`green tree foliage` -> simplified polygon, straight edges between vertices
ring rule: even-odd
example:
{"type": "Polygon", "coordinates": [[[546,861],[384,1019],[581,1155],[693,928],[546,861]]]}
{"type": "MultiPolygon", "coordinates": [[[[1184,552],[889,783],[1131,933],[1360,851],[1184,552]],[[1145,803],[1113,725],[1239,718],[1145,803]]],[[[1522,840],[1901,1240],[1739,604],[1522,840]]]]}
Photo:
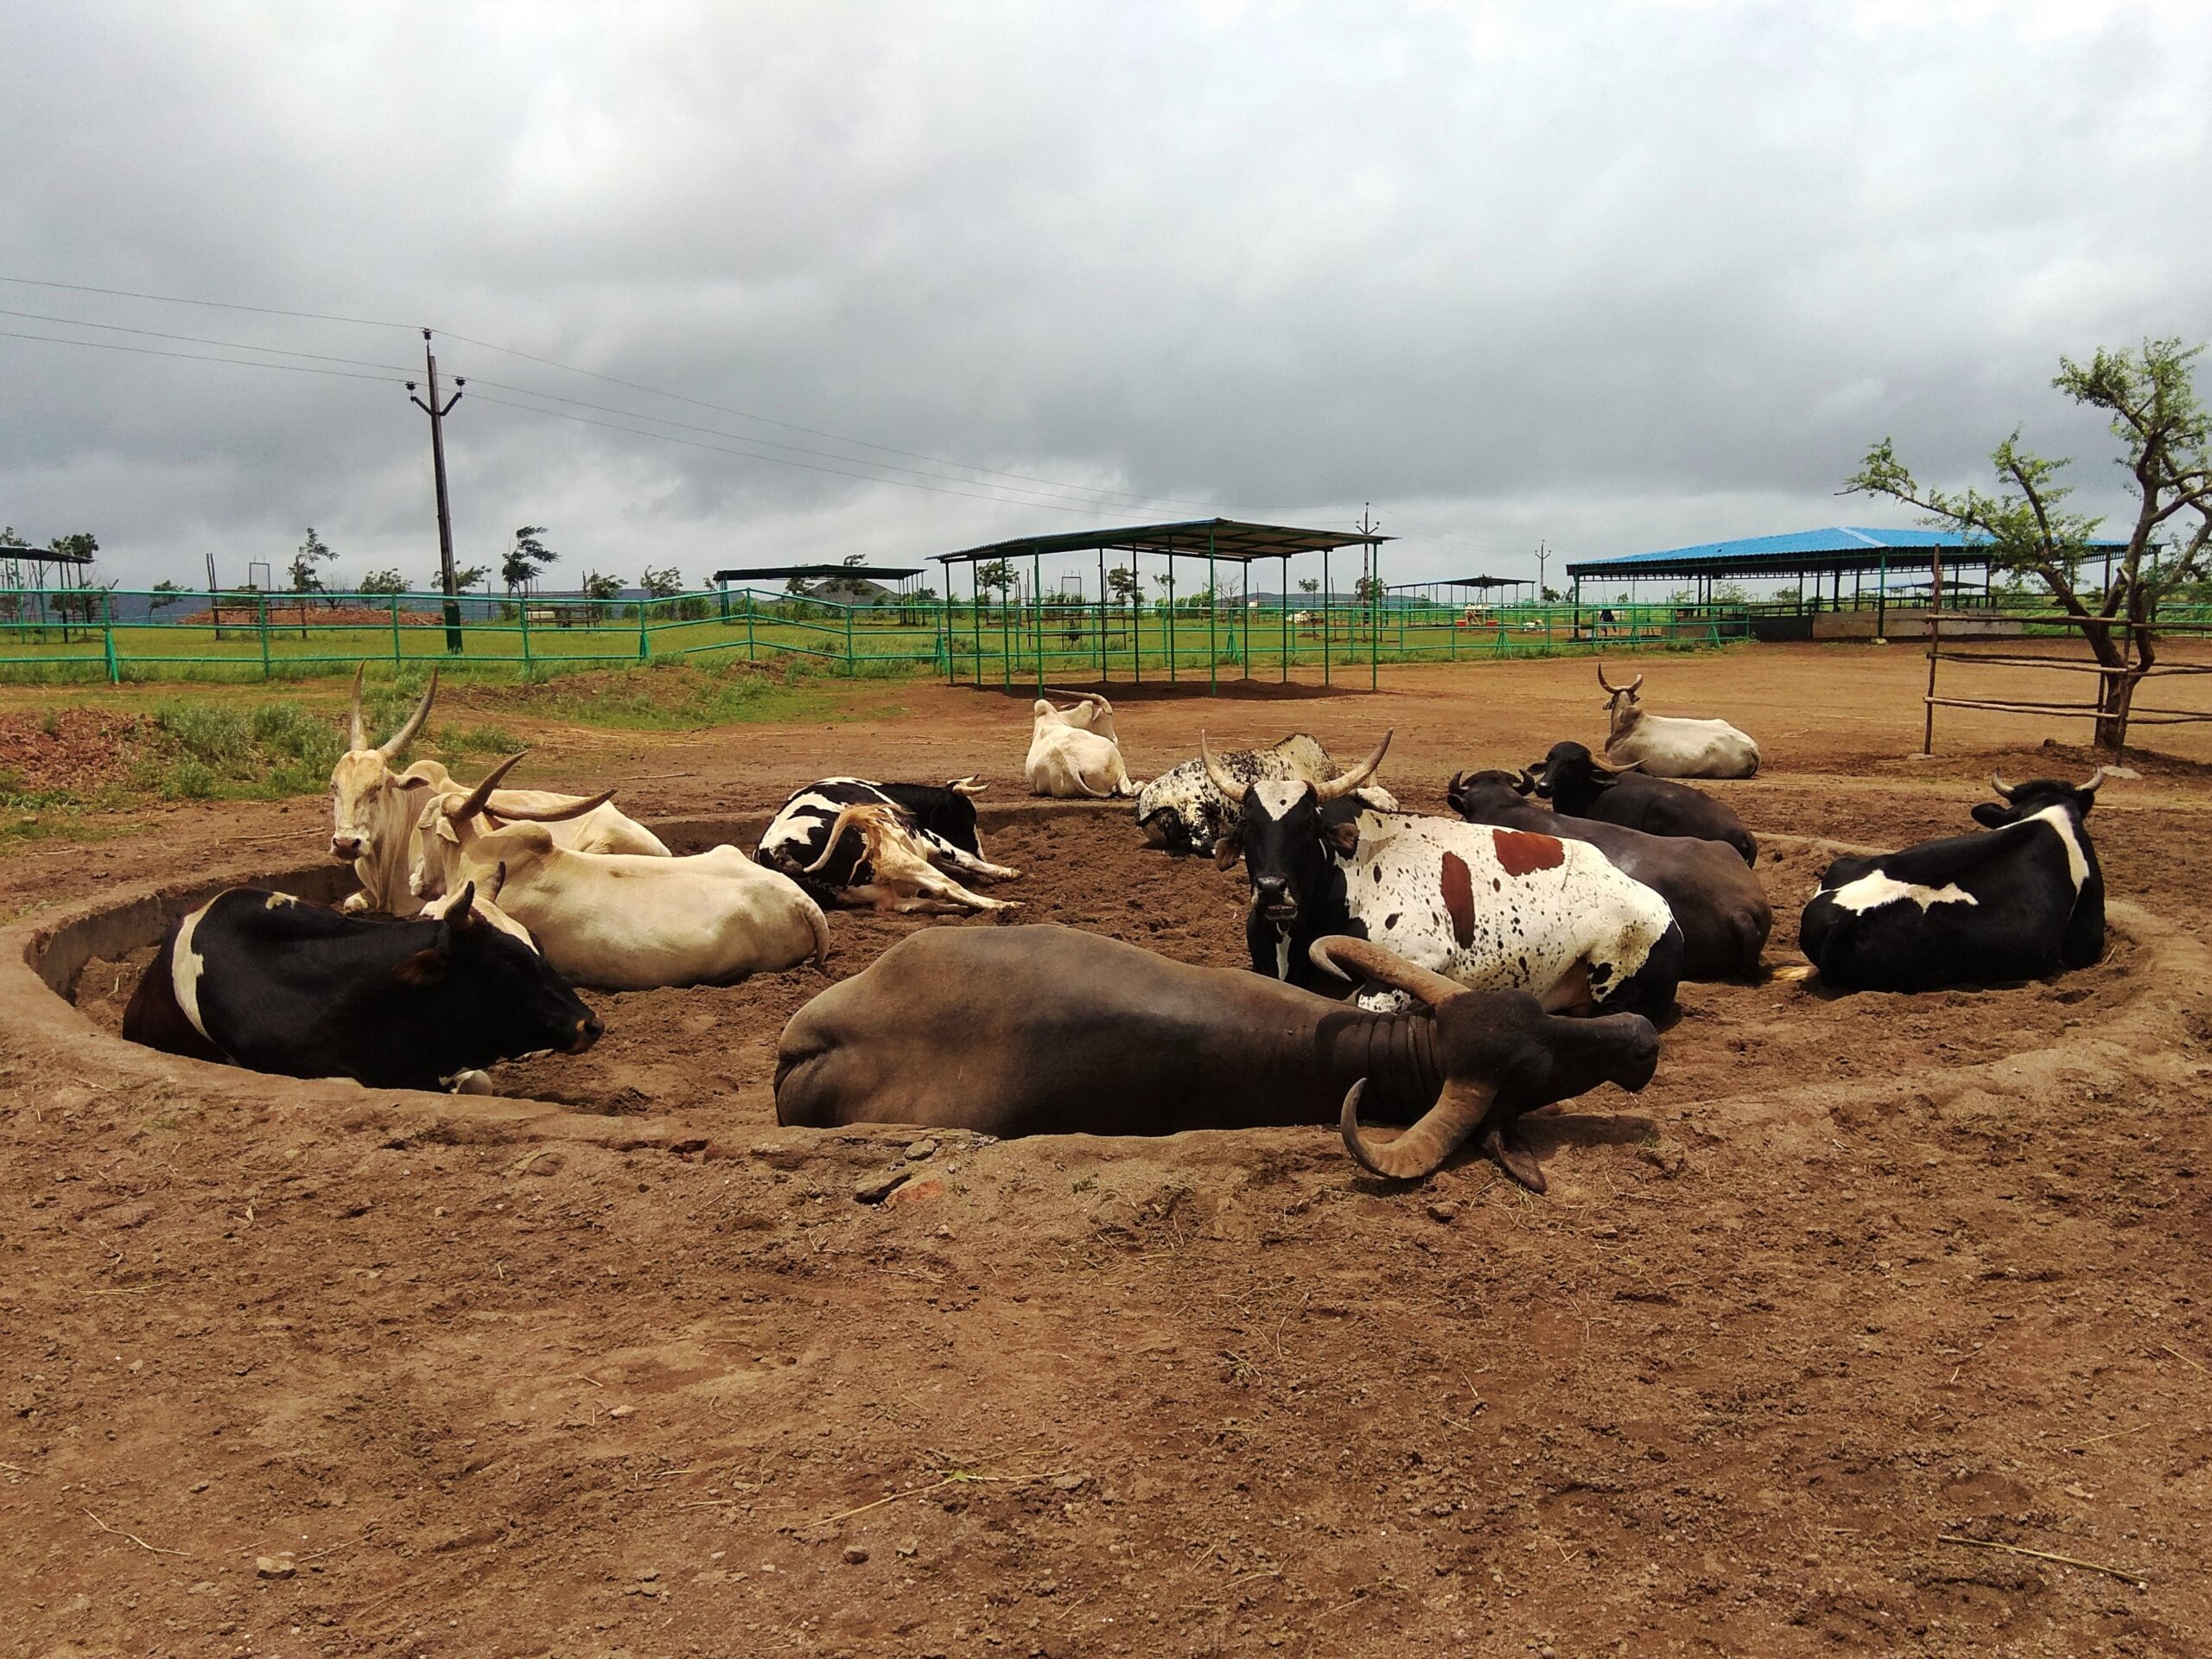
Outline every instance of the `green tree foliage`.
{"type": "Polygon", "coordinates": [[[371,571],[360,580],[356,589],[362,594],[396,594],[406,592],[406,582],[396,567],[371,571]]]}
{"type": "Polygon", "coordinates": [[[673,598],[683,591],[683,584],[680,571],[673,567],[658,570],[647,566],[641,573],[639,586],[650,599],[663,600],[673,598]]]}
{"type": "Polygon", "coordinates": [[[173,582],[165,579],[154,583],[149,600],[149,610],[158,611],[177,602],[183,595],[184,590],[173,582]]]}
{"type": "Polygon", "coordinates": [[[511,594],[519,592],[530,585],[547,568],[558,560],[558,554],[545,546],[542,538],[547,532],[546,526],[525,524],[515,531],[512,545],[504,556],[499,571],[501,581],[511,594]]]}
{"type": "Polygon", "coordinates": [[[324,589],[324,584],[317,572],[317,566],[334,560],[337,553],[321,538],[314,526],[307,528],[305,538],[296,550],[287,569],[292,592],[302,594],[324,589]]]}
{"type": "Polygon", "coordinates": [[[2160,600],[2202,578],[2212,542],[2212,420],[2196,391],[2192,365],[2203,349],[2171,338],[2145,340],[2140,349],[2098,350],[2087,364],[2063,358],[2052,385],[2076,403],[2106,411],[2136,499],[2134,521],[2113,559],[2111,582],[2085,599],[2079,587],[2090,557],[2104,558],[2090,546],[2104,521],[2063,506],[2073,487],[2058,480],[2069,461],[2041,457],[2022,447],[2018,428],[1992,452],[1996,489],[1948,493],[1917,481],[1886,437],[1870,449],[1860,468],[1846,481],[1847,490],[1886,497],[1916,506],[1987,545],[1999,571],[2038,578],[2056,604],[2077,620],[2100,664],[2120,671],[2101,677],[2095,741],[2101,747],[2124,747],[2136,688],[2158,661],[2154,618],[2160,600]]]}

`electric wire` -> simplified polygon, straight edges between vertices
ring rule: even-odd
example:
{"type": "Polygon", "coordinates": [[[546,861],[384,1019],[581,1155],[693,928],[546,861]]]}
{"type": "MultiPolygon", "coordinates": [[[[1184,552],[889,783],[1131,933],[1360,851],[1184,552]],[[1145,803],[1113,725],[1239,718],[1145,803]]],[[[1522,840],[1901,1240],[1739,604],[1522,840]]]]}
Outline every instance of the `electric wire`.
{"type": "Polygon", "coordinates": [[[67,340],[40,334],[0,330],[0,339],[12,339],[89,349],[153,356],[189,361],[221,364],[306,374],[313,374],[395,385],[386,374],[368,374],[349,370],[321,368],[299,364],[276,363],[189,353],[113,342],[67,340]]]}
{"type": "Polygon", "coordinates": [[[383,370],[404,375],[412,372],[409,368],[366,360],[207,337],[194,336],[87,321],[81,319],[0,308],[0,315],[42,321],[65,326],[130,334],[143,337],[256,352],[383,370]]]}
{"type": "Polygon", "coordinates": [[[152,302],[248,312],[262,315],[380,327],[416,328],[418,325],[378,320],[156,294],[85,284],[62,283],[0,275],[1,283],[144,300],[152,302]]]}

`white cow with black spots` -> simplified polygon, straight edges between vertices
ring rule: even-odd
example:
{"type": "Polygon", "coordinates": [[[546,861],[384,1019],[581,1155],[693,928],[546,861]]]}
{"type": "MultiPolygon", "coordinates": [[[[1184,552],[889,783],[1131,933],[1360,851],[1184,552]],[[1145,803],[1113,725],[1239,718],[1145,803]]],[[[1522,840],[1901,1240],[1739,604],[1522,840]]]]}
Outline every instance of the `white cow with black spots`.
{"type": "MultiPolygon", "coordinates": [[[[1549,1010],[1655,1011],[1672,1003],[1682,960],[1683,938],[1663,898],[1617,870],[1594,846],[1547,835],[1375,810],[1353,792],[1379,766],[1390,741],[1388,735],[1372,756],[1351,772],[1320,783],[1271,781],[1246,785],[1212,766],[1211,747],[1201,747],[1216,785],[1239,805],[1241,818],[1216,849],[1223,868],[1243,858],[1251,887],[1247,938],[1255,971],[1321,990],[1330,984],[1307,957],[1313,940],[1337,933],[1366,937],[1412,963],[1471,988],[1530,991],[1549,1010]]],[[[1398,992],[1362,1001],[1395,1001],[1398,992]]]]}

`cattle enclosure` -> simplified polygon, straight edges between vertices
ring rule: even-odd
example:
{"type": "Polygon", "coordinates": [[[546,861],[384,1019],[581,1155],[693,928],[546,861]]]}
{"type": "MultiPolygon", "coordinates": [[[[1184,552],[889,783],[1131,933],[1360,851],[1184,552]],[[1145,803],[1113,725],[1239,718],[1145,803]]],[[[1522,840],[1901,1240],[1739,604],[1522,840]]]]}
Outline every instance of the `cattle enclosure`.
{"type": "MultiPolygon", "coordinates": [[[[1986,993],[1828,1000],[1792,983],[1688,988],[1651,1090],[1578,1102],[1541,1133],[1552,1197],[1530,1199],[1472,1162],[1409,1190],[1358,1176],[1328,1132],[939,1147],[909,1160],[906,1137],[775,1131],[765,1084],[777,1026],[823,982],[806,969],[724,991],[595,996],[611,1037],[584,1062],[511,1068],[532,1092],[586,1109],[533,1127],[378,1090],[299,1109],[207,1075],[121,1076],[6,1032],[10,1200],[26,1220],[8,1294],[15,1415],[0,1436],[10,1601],[41,1604],[26,1650],[460,1652],[1402,1653],[1410,1646],[1578,1653],[2202,1649],[2212,1622],[2202,1567],[2212,1344],[2198,1266],[2206,1211],[2203,773],[2193,763],[2142,761],[2143,779],[2109,785],[2092,824],[2120,911],[2108,962],[2072,979],[1986,993]],[[2151,1587],[1967,1543],[2032,1548],[2139,1573],[2151,1587]],[[854,1191],[905,1162],[907,1197],[876,1206],[854,1191]]],[[[1782,960],[1825,842],[1891,843],[1961,828],[1990,770],[2085,772],[2086,754],[2035,750],[2032,722],[1999,725],[1973,757],[1915,763],[1910,699],[1835,689],[1832,656],[1810,652],[1655,660],[1648,695],[1739,719],[1768,746],[1759,779],[1719,788],[1761,834],[1782,960]]],[[[756,828],[787,786],[826,771],[1017,777],[1026,702],[923,687],[876,721],[655,739],[532,730],[546,784],[620,783],[641,815],[756,828]]],[[[1195,745],[1310,728],[1345,758],[1399,726],[1385,783],[1432,810],[1453,766],[1525,763],[1551,739],[1602,731],[1588,665],[1559,662],[1268,705],[1116,699],[1133,766],[1147,777],[1195,745]]],[[[1236,877],[1139,850],[1124,809],[986,815],[986,850],[1026,869],[1019,920],[1069,920],[1199,962],[1241,959],[1236,877]]],[[[157,829],[53,859],[0,859],[13,906],[315,858],[318,804],[165,812],[157,829]]],[[[834,974],[854,972],[918,921],[838,915],[834,974]]],[[[95,1025],[129,993],[128,957],[79,978],[95,1025]]]]}

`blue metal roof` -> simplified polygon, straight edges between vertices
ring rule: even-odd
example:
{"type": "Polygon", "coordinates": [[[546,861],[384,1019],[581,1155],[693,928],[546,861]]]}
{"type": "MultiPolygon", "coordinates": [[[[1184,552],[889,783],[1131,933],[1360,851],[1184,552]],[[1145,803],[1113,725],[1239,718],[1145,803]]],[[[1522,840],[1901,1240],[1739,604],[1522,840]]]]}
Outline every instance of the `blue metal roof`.
{"type": "MultiPolygon", "coordinates": [[[[1898,562],[1894,556],[1941,549],[1965,555],[1960,563],[1985,563],[1986,543],[1955,530],[1834,527],[1715,542],[1567,564],[1567,575],[1758,575],[1770,572],[1872,570],[1898,562]]],[[[2092,549],[2120,548],[2123,542],[2088,543],[2092,549]]]]}

